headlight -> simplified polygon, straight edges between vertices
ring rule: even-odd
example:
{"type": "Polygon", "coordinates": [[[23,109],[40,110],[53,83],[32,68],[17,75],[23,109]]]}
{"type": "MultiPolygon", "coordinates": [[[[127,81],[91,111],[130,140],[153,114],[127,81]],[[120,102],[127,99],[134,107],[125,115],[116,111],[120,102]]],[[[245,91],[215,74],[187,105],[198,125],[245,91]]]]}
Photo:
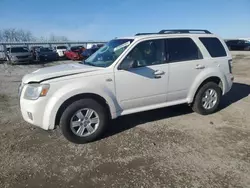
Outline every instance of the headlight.
{"type": "Polygon", "coordinates": [[[47,84],[30,84],[28,85],[27,86],[24,94],[24,98],[30,100],[35,100],[39,98],[40,97],[46,96],[47,94],[49,89],[49,85],[47,84]]]}

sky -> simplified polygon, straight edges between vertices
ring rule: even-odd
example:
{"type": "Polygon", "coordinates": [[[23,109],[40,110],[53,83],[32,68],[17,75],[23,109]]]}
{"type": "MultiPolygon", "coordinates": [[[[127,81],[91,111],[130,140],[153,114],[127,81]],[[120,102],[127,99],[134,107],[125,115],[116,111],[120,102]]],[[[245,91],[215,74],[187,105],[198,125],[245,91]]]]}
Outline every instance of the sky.
{"type": "Polygon", "coordinates": [[[38,37],[43,36],[47,37],[52,34],[60,36],[65,36],[70,39],[75,41],[92,40],[109,40],[118,37],[130,36],[140,32],[157,32],[163,29],[207,29],[216,34],[224,38],[250,37],[250,0],[0,0],[0,29],[7,28],[12,28],[28,30],[32,32],[34,36],[38,37]]]}

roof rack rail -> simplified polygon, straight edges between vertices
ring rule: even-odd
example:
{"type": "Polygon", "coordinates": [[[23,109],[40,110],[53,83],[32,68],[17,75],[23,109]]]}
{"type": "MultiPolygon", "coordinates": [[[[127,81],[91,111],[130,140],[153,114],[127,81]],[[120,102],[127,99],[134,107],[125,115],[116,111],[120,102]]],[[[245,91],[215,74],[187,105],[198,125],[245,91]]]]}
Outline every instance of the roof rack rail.
{"type": "Polygon", "coordinates": [[[148,35],[161,34],[212,34],[211,32],[207,30],[195,29],[169,29],[167,30],[161,30],[160,32],[156,33],[138,33],[134,36],[144,35],[148,35]]]}
{"type": "Polygon", "coordinates": [[[158,34],[160,33],[138,33],[134,36],[145,35],[158,34]]]}
{"type": "Polygon", "coordinates": [[[169,30],[162,30],[158,33],[161,34],[177,34],[182,33],[180,34],[187,33],[195,33],[199,34],[202,33],[207,34],[211,34],[211,32],[207,30],[195,29],[173,29],[169,30]]]}

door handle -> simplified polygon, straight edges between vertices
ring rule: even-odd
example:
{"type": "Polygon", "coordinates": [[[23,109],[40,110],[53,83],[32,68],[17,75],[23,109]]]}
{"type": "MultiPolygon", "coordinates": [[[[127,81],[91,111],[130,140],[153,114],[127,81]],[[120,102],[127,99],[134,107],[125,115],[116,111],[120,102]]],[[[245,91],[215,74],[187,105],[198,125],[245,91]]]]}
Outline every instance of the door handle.
{"type": "Polygon", "coordinates": [[[204,69],[206,67],[203,65],[197,64],[195,68],[198,69],[204,69]]]}
{"type": "Polygon", "coordinates": [[[166,73],[164,71],[156,70],[155,72],[154,70],[154,75],[164,75],[166,73]]]}
{"type": "Polygon", "coordinates": [[[165,72],[163,71],[158,70],[154,71],[153,75],[154,73],[154,78],[158,79],[162,77],[161,76],[165,74],[165,72]]]}

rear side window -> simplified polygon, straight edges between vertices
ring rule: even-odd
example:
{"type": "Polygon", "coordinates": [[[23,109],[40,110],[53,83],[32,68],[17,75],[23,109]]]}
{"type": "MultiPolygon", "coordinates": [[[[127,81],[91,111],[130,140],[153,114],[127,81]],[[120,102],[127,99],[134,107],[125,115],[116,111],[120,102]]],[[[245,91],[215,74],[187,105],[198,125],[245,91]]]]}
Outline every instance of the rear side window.
{"type": "Polygon", "coordinates": [[[201,59],[203,58],[198,47],[197,46],[191,38],[169,38],[171,39],[166,39],[167,45],[166,45],[167,47],[168,61],[171,62],[187,61],[201,59]]]}
{"type": "Polygon", "coordinates": [[[212,38],[208,37],[210,38],[204,37],[199,37],[200,41],[201,41],[208,51],[211,57],[223,57],[227,56],[226,52],[222,44],[219,39],[212,37],[214,38],[210,37],[212,38]]]}

